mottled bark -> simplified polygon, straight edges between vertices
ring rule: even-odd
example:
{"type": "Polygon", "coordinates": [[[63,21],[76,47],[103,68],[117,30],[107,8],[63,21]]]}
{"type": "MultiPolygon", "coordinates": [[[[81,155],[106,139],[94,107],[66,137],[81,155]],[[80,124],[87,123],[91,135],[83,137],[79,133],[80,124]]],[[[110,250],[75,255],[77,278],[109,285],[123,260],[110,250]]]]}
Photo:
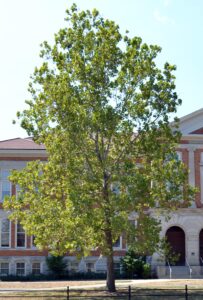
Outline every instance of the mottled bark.
{"type": "Polygon", "coordinates": [[[115,283],[114,266],[113,258],[113,254],[107,256],[107,277],[106,281],[108,290],[111,292],[115,292],[116,290],[115,283]]]}
{"type": "Polygon", "coordinates": [[[112,236],[111,219],[110,217],[111,215],[109,203],[108,183],[109,176],[108,176],[107,172],[104,172],[104,182],[103,193],[103,197],[107,205],[105,211],[105,237],[106,241],[107,265],[107,277],[106,281],[108,290],[110,292],[114,292],[116,291],[115,282],[114,268],[113,253],[113,240],[112,236]]]}

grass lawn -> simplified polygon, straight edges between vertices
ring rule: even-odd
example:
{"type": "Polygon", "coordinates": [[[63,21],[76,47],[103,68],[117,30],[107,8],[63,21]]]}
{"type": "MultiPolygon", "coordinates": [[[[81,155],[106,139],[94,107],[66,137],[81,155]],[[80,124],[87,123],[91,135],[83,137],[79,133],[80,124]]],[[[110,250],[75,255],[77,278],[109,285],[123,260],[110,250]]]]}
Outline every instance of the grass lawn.
{"type": "Polygon", "coordinates": [[[21,299],[63,299],[68,299],[67,294],[67,285],[70,289],[70,299],[79,300],[96,300],[103,299],[114,300],[112,299],[123,300],[128,299],[127,291],[128,286],[130,285],[132,289],[132,295],[131,300],[167,300],[171,299],[178,300],[186,299],[184,287],[187,285],[189,295],[188,300],[196,300],[203,299],[203,280],[199,279],[174,279],[172,280],[117,280],[116,283],[118,291],[117,295],[110,295],[104,291],[105,285],[105,281],[61,281],[39,282],[0,282],[0,299],[10,299],[14,300],[21,299]],[[108,299],[104,297],[108,295],[108,299]],[[92,290],[89,292],[86,290],[92,290]]]}
{"type": "Polygon", "coordinates": [[[185,287],[185,285],[192,289],[202,289],[203,291],[203,279],[165,279],[161,280],[134,280],[131,285],[132,287],[152,289],[180,289],[185,287]]]}

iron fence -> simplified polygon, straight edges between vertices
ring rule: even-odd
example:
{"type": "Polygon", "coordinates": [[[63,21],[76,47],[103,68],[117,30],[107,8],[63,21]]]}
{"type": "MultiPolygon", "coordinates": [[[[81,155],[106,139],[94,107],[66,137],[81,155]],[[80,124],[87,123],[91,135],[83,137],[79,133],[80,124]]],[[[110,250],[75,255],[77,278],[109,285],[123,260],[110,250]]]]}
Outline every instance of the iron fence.
{"type": "Polygon", "coordinates": [[[82,300],[99,300],[103,299],[114,300],[114,299],[119,300],[169,300],[203,300],[203,289],[189,289],[186,284],[184,288],[174,289],[151,289],[137,288],[129,286],[128,288],[118,288],[116,293],[110,293],[106,290],[102,289],[76,289],[68,287],[66,289],[54,290],[18,290],[0,290],[0,299],[13,300],[18,299],[40,300],[45,299],[82,300]]]}

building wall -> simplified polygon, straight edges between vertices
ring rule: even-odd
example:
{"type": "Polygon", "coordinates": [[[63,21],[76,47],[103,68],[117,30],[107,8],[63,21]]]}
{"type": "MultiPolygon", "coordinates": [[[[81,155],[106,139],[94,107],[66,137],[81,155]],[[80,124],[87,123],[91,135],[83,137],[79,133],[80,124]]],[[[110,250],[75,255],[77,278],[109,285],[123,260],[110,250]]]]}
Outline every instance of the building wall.
{"type": "MultiPolygon", "coordinates": [[[[165,237],[167,229],[173,226],[178,226],[183,229],[185,236],[185,247],[187,259],[190,265],[198,266],[200,262],[199,259],[199,234],[203,226],[203,140],[203,135],[201,135],[201,140],[198,136],[196,141],[193,136],[192,140],[185,137],[182,138],[182,142],[177,149],[181,159],[190,170],[188,179],[190,184],[199,188],[194,201],[192,202],[190,207],[185,209],[180,209],[177,211],[172,213],[169,219],[163,217],[157,216],[156,217],[161,219],[162,226],[161,237],[165,237]]],[[[9,272],[12,274],[16,274],[16,267],[18,263],[24,263],[25,270],[25,274],[31,273],[33,263],[37,263],[40,264],[40,272],[46,273],[47,269],[45,261],[48,254],[48,251],[40,251],[33,247],[31,237],[26,237],[26,246],[21,249],[16,246],[16,224],[12,222],[10,228],[11,228],[10,237],[10,248],[4,248],[0,247],[0,274],[3,263],[9,263],[9,272]]],[[[106,259],[100,255],[99,250],[94,250],[89,257],[84,258],[79,261],[72,255],[71,256],[67,254],[66,258],[70,269],[76,269],[80,271],[86,271],[89,269],[99,272],[104,272],[106,269],[106,259]]],[[[4,150],[4,154],[0,153],[0,170],[5,169],[9,170],[16,169],[20,169],[24,167],[28,161],[38,159],[47,160],[44,155],[37,154],[37,150],[33,155],[28,151],[20,152],[16,155],[8,156],[4,150]]],[[[124,239],[121,239],[119,248],[115,248],[115,262],[119,263],[120,257],[126,254],[126,243],[124,239]]],[[[152,258],[152,265],[156,266],[165,264],[158,253],[155,253],[152,258]]],[[[4,211],[2,208],[2,204],[0,202],[0,221],[8,217],[9,212],[4,211]]],[[[16,191],[15,186],[10,187],[13,195],[16,191]]]]}
{"type": "MultiPolygon", "coordinates": [[[[0,243],[0,276],[3,269],[5,269],[5,265],[6,263],[9,269],[9,274],[16,275],[17,271],[17,266],[22,266],[21,263],[23,264],[24,268],[24,273],[21,275],[27,275],[32,273],[32,266],[36,263],[40,265],[40,273],[47,273],[46,258],[48,255],[48,251],[40,251],[35,247],[33,245],[32,241],[32,237],[26,236],[25,247],[17,247],[16,226],[16,222],[10,222],[10,243],[9,247],[1,247],[0,243]]],[[[88,257],[78,260],[75,256],[66,254],[66,258],[68,265],[68,269],[78,271],[85,272],[89,270],[97,272],[105,272],[106,268],[106,259],[99,254],[101,253],[97,250],[93,250],[90,257],[88,257]]],[[[21,169],[26,166],[27,163],[32,160],[39,159],[45,160],[46,158],[38,156],[33,157],[19,156],[10,157],[5,155],[2,157],[0,157],[0,170],[6,170],[21,169]]],[[[114,249],[115,263],[119,263],[121,256],[125,255],[126,249],[126,244],[124,239],[120,238],[120,245],[114,249]]],[[[3,219],[7,219],[10,213],[4,210],[1,201],[0,204],[0,226],[3,219]]],[[[10,186],[10,190],[12,195],[16,194],[16,186],[10,186]]],[[[0,242],[1,240],[1,234],[0,236],[0,242]]],[[[1,193],[1,187],[0,190],[1,193]]]]}
{"type": "MultiPolygon", "coordinates": [[[[200,232],[203,228],[203,164],[203,144],[202,140],[195,140],[183,140],[177,150],[182,153],[182,160],[189,169],[189,176],[188,180],[191,186],[196,186],[199,190],[196,195],[194,200],[189,208],[180,209],[172,213],[171,214],[169,219],[163,217],[157,216],[161,221],[162,226],[161,237],[165,237],[168,229],[173,226],[178,226],[184,231],[185,235],[185,249],[186,259],[190,266],[200,266],[200,260],[199,245],[200,247],[199,238],[200,232]]],[[[152,265],[155,266],[165,265],[165,260],[161,257],[159,253],[155,253],[152,258],[152,265]]]]}

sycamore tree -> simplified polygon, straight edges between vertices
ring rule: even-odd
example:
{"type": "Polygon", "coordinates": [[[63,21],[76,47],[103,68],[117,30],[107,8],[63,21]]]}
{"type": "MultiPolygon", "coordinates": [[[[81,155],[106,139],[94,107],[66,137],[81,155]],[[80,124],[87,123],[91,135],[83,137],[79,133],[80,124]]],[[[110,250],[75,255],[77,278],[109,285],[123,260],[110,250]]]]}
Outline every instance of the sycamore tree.
{"type": "Polygon", "coordinates": [[[138,37],[130,37],[127,31],[123,36],[117,24],[100,16],[97,10],[80,12],[74,4],[66,13],[67,26],[55,34],[55,41],[53,45],[43,42],[41,52],[42,64],[34,70],[29,87],[30,99],[26,101],[27,109],[18,114],[22,126],[37,143],[43,143],[46,147],[48,158],[46,163],[38,161],[31,162],[22,170],[13,172],[10,178],[13,183],[19,186],[20,190],[17,198],[13,196],[5,201],[4,207],[12,211],[11,218],[21,222],[28,234],[35,235],[38,248],[48,248],[53,255],[61,255],[71,252],[86,256],[95,248],[99,248],[101,254],[107,257],[107,286],[110,291],[115,291],[115,284],[113,266],[113,245],[120,235],[124,234],[128,242],[138,253],[152,254],[159,242],[160,222],[149,213],[156,207],[166,210],[188,205],[190,198],[190,188],[187,184],[187,171],[181,162],[176,159],[175,147],[181,135],[170,126],[169,117],[174,114],[181,102],[175,91],[175,66],[166,62],[162,69],[156,66],[156,58],[161,49],[155,45],[147,45],[138,37]],[[136,227],[128,219],[133,216],[136,220],[136,227]]]}

